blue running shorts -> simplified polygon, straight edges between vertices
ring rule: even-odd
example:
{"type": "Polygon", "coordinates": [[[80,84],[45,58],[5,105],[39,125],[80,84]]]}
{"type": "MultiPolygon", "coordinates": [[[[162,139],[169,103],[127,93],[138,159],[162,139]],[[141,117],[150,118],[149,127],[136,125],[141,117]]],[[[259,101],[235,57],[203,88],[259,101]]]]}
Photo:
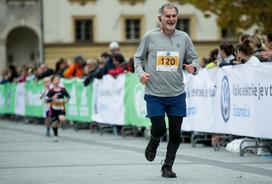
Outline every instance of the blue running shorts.
{"type": "Polygon", "coordinates": [[[186,93],[182,93],[182,94],[177,96],[171,97],[161,97],[150,95],[145,95],[144,98],[146,102],[147,113],[146,117],[150,118],[151,117],[161,116],[165,116],[165,112],[168,116],[179,116],[186,117],[186,100],[185,102],[186,97],[186,93]]]}

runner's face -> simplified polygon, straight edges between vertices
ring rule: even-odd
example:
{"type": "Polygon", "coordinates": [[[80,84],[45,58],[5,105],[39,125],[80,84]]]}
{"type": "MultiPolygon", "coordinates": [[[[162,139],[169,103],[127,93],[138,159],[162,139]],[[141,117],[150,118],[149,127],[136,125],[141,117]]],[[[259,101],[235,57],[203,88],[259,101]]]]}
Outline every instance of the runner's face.
{"type": "Polygon", "coordinates": [[[161,17],[161,25],[164,31],[174,31],[176,26],[178,17],[177,18],[177,13],[175,8],[165,8],[163,11],[163,15],[161,17]]]}
{"type": "Polygon", "coordinates": [[[59,77],[55,77],[53,81],[54,86],[57,87],[59,86],[60,81],[59,77]]]}

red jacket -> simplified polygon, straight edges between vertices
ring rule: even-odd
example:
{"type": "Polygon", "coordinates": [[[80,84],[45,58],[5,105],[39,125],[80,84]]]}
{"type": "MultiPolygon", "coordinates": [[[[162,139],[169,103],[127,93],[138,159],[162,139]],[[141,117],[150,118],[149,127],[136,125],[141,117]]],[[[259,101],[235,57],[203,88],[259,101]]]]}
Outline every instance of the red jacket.
{"type": "Polygon", "coordinates": [[[109,74],[113,76],[113,77],[117,77],[116,76],[125,72],[124,68],[118,67],[119,68],[111,69],[109,70],[108,73],[109,74]]]}

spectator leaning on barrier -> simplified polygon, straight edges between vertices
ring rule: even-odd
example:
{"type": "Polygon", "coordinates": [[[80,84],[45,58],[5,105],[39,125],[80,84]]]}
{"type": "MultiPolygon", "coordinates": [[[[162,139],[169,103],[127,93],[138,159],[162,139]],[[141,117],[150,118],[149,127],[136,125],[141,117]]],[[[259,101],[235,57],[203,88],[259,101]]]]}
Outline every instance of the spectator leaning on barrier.
{"type": "Polygon", "coordinates": [[[135,66],[135,72],[138,76],[141,83],[145,85],[145,97],[147,108],[147,115],[150,119],[152,124],[151,129],[151,137],[145,151],[145,156],[148,161],[153,161],[156,155],[156,151],[160,143],[160,139],[166,132],[165,113],[167,114],[169,122],[169,139],[166,156],[164,163],[161,169],[163,177],[172,178],[177,176],[172,170],[172,168],[181,140],[181,127],[183,119],[186,115],[186,105],[185,100],[186,96],[182,69],[183,65],[190,74],[197,74],[199,67],[199,63],[190,37],[184,32],[175,29],[178,17],[178,11],[177,7],[171,4],[164,4],[159,10],[158,20],[161,27],[147,32],[141,41],[134,58],[135,66]],[[185,59],[187,64],[182,63],[185,59]]]}
{"type": "Polygon", "coordinates": [[[54,70],[50,68],[49,68],[47,64],[43,64],[39,67],[38,71],[39,70],[37,75],[36,76],[37,80],[40,80],[44,78],[52,75],[53,73],[54,75],[54,70]]]}
{"type": "Polygon", "coordinates": [[[210,52],[210,54],[209,62],[206,66],[207,70],[208,69],[212,68],[217,67],[217,62],[216,64],[218,53],[218,48],[214,49],[210,52]]]}
{"type": "Polygon", "coordinates": [[[268,58],[264,58],[261,54],[261,52],[265,51],[263,47],[262,48],[262,44],[263,46],[261,38],[257,35],[253,35],[249,37],[250,43],[250,45],[253,49],[254,53],[253,55],[257,57],[261,62],[268,62],[269,60],[268,58]]]}
{"type": "Polygon", "coordinates": [[[83,77],[84,69],[85,62],[82,56],[79,55],[74,58],[74,63],[69,66],[70,67],[66,69],[64,73],[64,77],[69,78],[76,77],[81,78],[83,77]]]}
{"type": "Polygon", "coordinates": [[[83,82],[86,87],[95,77],[98,72],[99,69],[98,64],[96,59],[88,59],[86,63],[86,65],[84,69],[84,72],[86,76],[83,82]]]}
{"type": "Polygon", "coordinates": [[[221,55],[222,59],[223,60],[219,63],[219,67],[227,66],[228,65],[232,65],[234,64],[233,61],[236,61],[236,58],[234,54],[235,50],[234,46],[230,43],[221,43],[219,47],[219,54],[221,55]]]}
{"type": "Polygon", "coordinates": [[[103,68],[103,70],[105,66],[106,68],[106,64],[107,62],[110,58],[110,56],[107,52],[103,52],[100,56],[98,63],[99,67],[99,68],[103,68]]]}
{"type": "Polygon", "coordinates": [[[33,65],[32,67],[28,67],[27,72],[26,82],[27,81],[34,81],[36,79],[35,72],[35,68],[33,65]]]}
{"type": "Polygon", "coordinates": [[[207,63],[208,63],[208,59],[204,57],[204,58],[201,59],[199,64],[200,66],[200,68],[205,68],[207,63]]]}
{"type": "Polygon", "coordinates": [[[88,84],[93,81],[94,77],[95,78],[101,79],[103,76],[103,70],[107,61],[108,57],[109,57],[107,53],[102,53],[99,60],[98,59],[98,63],[95,68],[94,71],[89,72],[84,80],[84,86],[90,85],[88,84]]]}
{"type": "Polygon", "coordinates": [[[11,74],[9,70],[10,69],[4,69],[2,72],[2,78],[0,84],[4,84],[9,83],[10,74],[11,74]]]}
{"type": "Polygon", "coordinates": [[[251,35],[249,34],[241,34],[239,37],[239,43],[243,43],[244,41],[248,40],[251,35]]]}
{"type": "Polygon", "coordinates": [[[14,78],[15,80],[18,76],[18,73],[16,67],[13,65],[9,65],[8,68],[9,72],[8,77],[8,81],[10,82],[14,82],[14,78]]]}
{"type": "Polygon", "coordinates": [[[104,74],[108,74],[108,72],[110,69],[114,69],[115,68],[115,64],[114,66],[112,56],[118,53],[120,53],[120,47],[119,43],[114,41],[115,42],[111,42],[109,45],[109,47],[111,54],[104,68],[104,74]]]}
{"type": "Polygon", "coordinates": [[[105,68],[107,63],[110,58],[110,56],[107,52],[103,52],[100,56],[99,60],[98,61],[98,65],[100,70],[99,75],[96,76],[96,78],[102,78],[104,74],[105,75],[108,73],[105,73],[105,68]]]}
{"type": "Polygon", "coordinates": [[[56,62],[55,69],[55,74],[61,76],[59,77],[64,77],[64,73],[65,71],[68,67],[67,60],[63,58],[61,58],[56,62]]]}
{"type": "Polygon", "coordinates": [[[25,65],[21,65],[23,66],[19,67],[18,71],[19,70],[18,74],[19,72],[19,76],[15,81],[19,83],[25,82],[27,75],[27,66],[25,65]]]}
{"type": "Polygon", "coordinates": [[[97,66],[97,59],[95,58],[90,58],[92,59],[87,59],[86,64],[84,67],[84,76],[85,76],[90,73],[94,71],[95,71],[95,70],[97,66]]]}
{"type": "Polygon", "coordinates": [[[272,32],[270,33],[268,33],[265,38],[265,43],[266,49],[265,51],[260,53],[261,56],[267,59],[271,62],[272,60],[272,32]]]}
{"type": "Polygon", "coordinates": [[[258,54],[263,51],[264,51],[264,48],[262,48],[262,42],[261,38],[257,35],[253,35],[249,37],[250,42],[250,46],[253,48],[254,54],[258,54]]]}
{"type": "Polygon", "coordinates": [[[244,60],[245,63],[248,64],[256,65],[260,63],[259,59],[255,56],[253,55],[254,53],[253,49],[250,45],[250,41],[248,40],[247,40],[242,43],[238,44],[236,50],[237,48],[237,53],[239,58],[242,60],[244,60]]]}
{"type": "Polygon", "coordinates": [[[120,74],[124,73],[126,71],[127,65],[124,65],[125,60],[122,54],[118,53],[117,53],[112,56],[113,62],[113,63],[115,67],[114,69],[110,69],[108,72],[108,74],[112,75],[114,77],[118,76],[120,74]]]}
{"type": "Polygon", "coordinates": [[[112,56],[113,55],[119,53],[120,53],[120,47],[119,43],[114,41],[115,42],[111,42],[109,45],[110,51],[112,56]]]}
{"type": "Polygon", "coordinates": [[[272,51],[272,31],[270,34],[269,32],[266,36],[265,40],[265,44],[268,50],[272,51]]]}

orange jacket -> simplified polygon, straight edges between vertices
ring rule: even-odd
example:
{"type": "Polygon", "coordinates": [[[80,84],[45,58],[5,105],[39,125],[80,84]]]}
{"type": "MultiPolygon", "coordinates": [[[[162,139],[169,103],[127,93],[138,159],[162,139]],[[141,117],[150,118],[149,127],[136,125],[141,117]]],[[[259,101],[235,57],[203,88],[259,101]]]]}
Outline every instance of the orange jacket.
{"type": "Polygon", "coordinates": [[[80,67],[76,64],[71,64],[73,65],[70,65],[68,69],[64,72],[64,77],[68,78],[75,77],[81,78],[83,77],[83,73],[84,71],[82,67],[80,67]]]}

